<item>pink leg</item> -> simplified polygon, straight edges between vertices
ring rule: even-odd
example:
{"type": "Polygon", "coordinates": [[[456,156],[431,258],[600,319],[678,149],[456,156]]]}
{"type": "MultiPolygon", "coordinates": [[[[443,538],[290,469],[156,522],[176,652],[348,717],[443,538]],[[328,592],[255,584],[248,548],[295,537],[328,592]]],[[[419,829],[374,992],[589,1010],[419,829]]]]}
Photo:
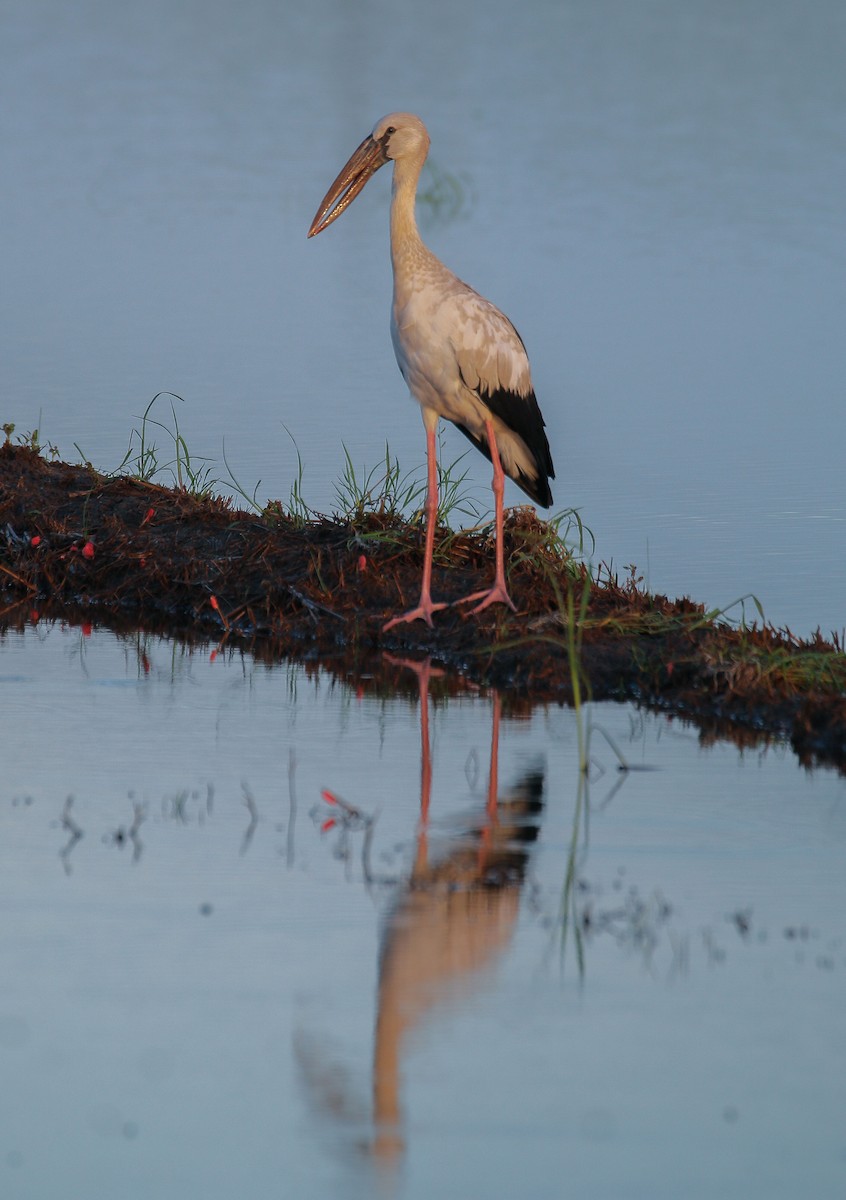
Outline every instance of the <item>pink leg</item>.
{"type": "Polygon", "coordinates": [[[423,575],[419,606],[388,621],[383,627],[383,632],[401,623],[422,619],[432,627],[432,613],[446,607],[445,603],[433,603],[431,597],[431,583],[432,563],[438,504],[437,455],[435,433],[435,426],[427,427],[427,449],[428,487],[426,511],[426,532],[423,575]]]}
{"type": "Polygon", "coordinates": [[[505,579],[503,533],[504,520],[503,513],[504,475],[498,451],[492,422],[488,420],[486,425],[494,473],[492,485],[495,503],[495,534],[496,538],[495,555],[495,578],[493,586],[488,590],[474,593],[454,603],[467,603],[476,600],[481,601],[470,613],[479,613],[493,603],[505,603],[515,612],[516,608],[508,593],[505,579]]]}

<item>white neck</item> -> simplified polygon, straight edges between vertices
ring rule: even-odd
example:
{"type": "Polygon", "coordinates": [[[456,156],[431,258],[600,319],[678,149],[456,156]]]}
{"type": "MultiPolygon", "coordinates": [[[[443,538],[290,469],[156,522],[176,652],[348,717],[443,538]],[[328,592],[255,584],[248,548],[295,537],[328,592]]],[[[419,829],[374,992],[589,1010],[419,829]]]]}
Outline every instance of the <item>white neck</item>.
{"type": "Polygon", "coordinates": [[[391,253],[394,274],[401,273],[408,262],[426,256],[427,252],[418,230],[415,215],[416,193],[424,158],[401,158],[394,162],[390,219],[391,253]]]}

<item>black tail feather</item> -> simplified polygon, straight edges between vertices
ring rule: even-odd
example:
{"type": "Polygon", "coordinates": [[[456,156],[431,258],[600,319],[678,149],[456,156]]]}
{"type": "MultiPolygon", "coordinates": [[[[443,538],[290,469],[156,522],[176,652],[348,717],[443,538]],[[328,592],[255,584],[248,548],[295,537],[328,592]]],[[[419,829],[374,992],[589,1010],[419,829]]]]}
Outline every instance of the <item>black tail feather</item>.
{"type": "MultiPolygon", "coordinates": [[[[533,480],[519,470],[516,475],[507,470],[509,476],[535,503],[545,508],[551,507],[553,500],[549,482],[555,475],[543,417],[533,390],[524,395],[501,387],[489,392],[483,385],[470,386],[459,369],[462,382],[511,432],[521,439],[533,458],[537,469],[537,477],[533,480]]],[[[490,461],[491,457],[487,437],[474,434],[460,423],[454,422],[456,426],[490,461]]],[[[523,343],[515,329],[514,334],[523,343]]]]}

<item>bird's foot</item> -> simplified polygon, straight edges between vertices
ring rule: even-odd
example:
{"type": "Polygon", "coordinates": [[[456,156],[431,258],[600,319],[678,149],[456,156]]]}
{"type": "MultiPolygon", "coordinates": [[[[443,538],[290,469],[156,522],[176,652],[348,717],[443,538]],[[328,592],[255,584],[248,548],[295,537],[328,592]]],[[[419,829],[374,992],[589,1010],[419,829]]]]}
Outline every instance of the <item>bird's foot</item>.
{"type": "Polygon", "coordinates": [[[408,623],[420,619],[424,620],[429,626],[433,628],[432,613],[450,606],[445,603],[434,603],[429,600],[421,600],[420,604],[415,608],[388,621],[383,627],[383,632],[403,623],[408,623]]]}
{"type": "Polygon", "coordinates": [[[473,608],[466,615],[476,615],[494,603],[504,603],[514,612],[518,611],[504,584],[496,582],[490,589],[474,593],[454,602],[457,605],[471,603],[477,600],[481,601],[473,608]]]}

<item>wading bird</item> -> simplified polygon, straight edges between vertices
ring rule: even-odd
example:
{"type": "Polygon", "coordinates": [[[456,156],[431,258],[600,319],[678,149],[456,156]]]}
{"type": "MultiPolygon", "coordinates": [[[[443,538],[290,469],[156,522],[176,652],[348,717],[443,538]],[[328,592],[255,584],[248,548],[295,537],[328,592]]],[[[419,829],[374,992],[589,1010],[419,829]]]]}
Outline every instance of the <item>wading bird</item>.
{"type": "Polygon", "coordinates": [[[387,622],[384,628],[421,618],[432,626],[432,613],[448,605],[431,601],[431,570],[438,502],[436,428],[441,416],[453,423],[492,461],[496,540],[496,567],[493,587],[458,602],[480,601],[472,611],[477,613],[495,602],[515,607],[507,591],[504,566],[503,533],[504,472],[537,504],[548,508],[552,502],[549,480],[554,472],[543,419],[533,391],[528,358],[521,338],[509,320],[498,309],[455,276],[423,245],[415,219],[415,193],[431,140],[421,119],[409,113],[393,113],[383,118],[357,148],[327,192],[307,233],[310,238],[323,230],[345,211],[375,172],[388,161],[394,162],[390,224],[391,255],[394,279],[391,330],[398,365],[413,397],[420,404],[427,438],[428,482],[424,566],[419,606],[387,622]]]}

